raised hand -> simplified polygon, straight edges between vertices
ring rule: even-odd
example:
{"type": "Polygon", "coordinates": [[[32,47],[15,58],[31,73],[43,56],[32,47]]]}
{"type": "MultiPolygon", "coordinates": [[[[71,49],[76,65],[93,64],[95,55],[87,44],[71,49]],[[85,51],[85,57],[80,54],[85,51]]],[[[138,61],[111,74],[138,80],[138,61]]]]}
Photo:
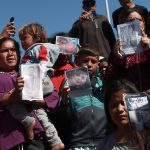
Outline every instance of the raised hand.
{"type": "Polygon", "coordinates": [[[0,35],[0,38],[4,38],[8,37],[16,35],[15,34],[15,26],[14,22],[9,22],[3,29],[0,35]]]}
{"type": "Polygon", "coordinates": [[[114,53],[117,58],[122,59],[123,57],[121,53],[120,54],[121,41],[118,39],[114,46],[114,53]]]}

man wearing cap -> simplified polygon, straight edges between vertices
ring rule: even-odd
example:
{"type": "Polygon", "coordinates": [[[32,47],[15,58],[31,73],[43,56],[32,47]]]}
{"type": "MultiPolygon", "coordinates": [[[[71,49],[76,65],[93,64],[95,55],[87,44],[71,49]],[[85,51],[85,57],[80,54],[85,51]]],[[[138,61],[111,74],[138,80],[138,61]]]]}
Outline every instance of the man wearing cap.
{"type": "Polygon", "coordinates": [[[106,17],[102,15],[97,14],[96,11],[96,1],[94,0],[84,0],[82,1],[83,7],[82,5],[83,11],[78,20],[73,24],[72,28],[69,33],[71,37],[79,38],[81,47],[88,47],[86,46],[94,47],[99,50],[99,55],[104,57],[108,57],[110,53],[113,49],[115,42],[116,42],[114,34],[111,26],[106,17]]]}

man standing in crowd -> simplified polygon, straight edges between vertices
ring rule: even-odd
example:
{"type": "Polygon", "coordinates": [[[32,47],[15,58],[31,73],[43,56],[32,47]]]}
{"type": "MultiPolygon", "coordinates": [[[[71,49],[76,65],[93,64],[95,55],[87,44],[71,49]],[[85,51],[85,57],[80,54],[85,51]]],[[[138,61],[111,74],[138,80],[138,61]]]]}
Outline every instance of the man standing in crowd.
{"type": "Polygon", "coordinates": [[[99,51],[99,55],[107,58],[112,50],[116,41],[115,38],[112,28],[106,17],[102,15],[97,14],[96,11],[96,1],[94,0],[84,0],[82,1],[83,7],[82,5],[83,11],[78,20],[74,23],[72,28],[69,33],[71,37],[79,38],[81,47],[93,47],[93,48],[98,50],[99,51]]]}

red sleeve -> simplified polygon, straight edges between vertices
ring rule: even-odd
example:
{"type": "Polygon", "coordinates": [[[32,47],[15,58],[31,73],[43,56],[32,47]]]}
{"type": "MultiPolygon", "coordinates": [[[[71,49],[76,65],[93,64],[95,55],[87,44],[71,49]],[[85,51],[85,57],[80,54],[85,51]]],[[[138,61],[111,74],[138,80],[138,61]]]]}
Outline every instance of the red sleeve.
{"type": "Polygon", "coordinates": [[[43,45],[40,46],[39,58],[42,62],[43,61],[47,62],[48,61],[47,54],[48,56],[48,52],[45,46],[43,45]]]}

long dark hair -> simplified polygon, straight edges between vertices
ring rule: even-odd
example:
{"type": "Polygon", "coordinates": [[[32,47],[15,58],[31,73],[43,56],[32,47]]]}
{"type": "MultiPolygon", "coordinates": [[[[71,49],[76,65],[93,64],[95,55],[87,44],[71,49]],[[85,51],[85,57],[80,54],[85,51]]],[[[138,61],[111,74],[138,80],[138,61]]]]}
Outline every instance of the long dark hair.
{"type": "MultiPolygon", "coordinates": [[[[104,105],[106,116],[108,121],[108,125],[109,124],[111,128],[110,132],[112,132],[118,129],[117,128],[117,127],[112,120],[111,117],[109,110],[109,104],[111,100],[113,94],[118,91],[123,90],[127,93],[135,93],[139,92],[137,88],[135,87],[133,83],[125,79],[122,79],[118,80],[112,81],[109,86],[108,86],[106,90],[105,97],[104,105]]],[[[129,136],[130,140],[128,142],[130,143],[132,148],[134,149],[132,150],[144,150],[144,136],[135,130],[131,130],[130,134],[129,132],[130,138],[129,136]]]]}
{"type": "Polygon", "coordinates": [[[20,59],[21,58],[20,53],[20,49],[19,44],[15,39],[8,37],[6,38],[4,38],[0,39],[0,48],[1,48],[3,43],[7,41],[12,41],[14,44],[17,55],[18,61],[17,62],[16,69],[15,69],[18,73],[19,69],[20,59]]]}
{"type": "Polygon", "coordinates": [[[115,80],[110,83],[106,90],[105,96],[105,100],[104,104],[107,120],[108,118],[109,124],[114,128],[112,129],[116,129],[116,126],[113,122],[111,118],[111,116],[109,112],[109,105],[112,95],[116,92],[123,89],[123,91],[124,89],[126,93],[137,93],[138,91],[136,87],[135,88],[134,84],[129,81],[125,79],[121,79],[119,80],[115,80]]]}

